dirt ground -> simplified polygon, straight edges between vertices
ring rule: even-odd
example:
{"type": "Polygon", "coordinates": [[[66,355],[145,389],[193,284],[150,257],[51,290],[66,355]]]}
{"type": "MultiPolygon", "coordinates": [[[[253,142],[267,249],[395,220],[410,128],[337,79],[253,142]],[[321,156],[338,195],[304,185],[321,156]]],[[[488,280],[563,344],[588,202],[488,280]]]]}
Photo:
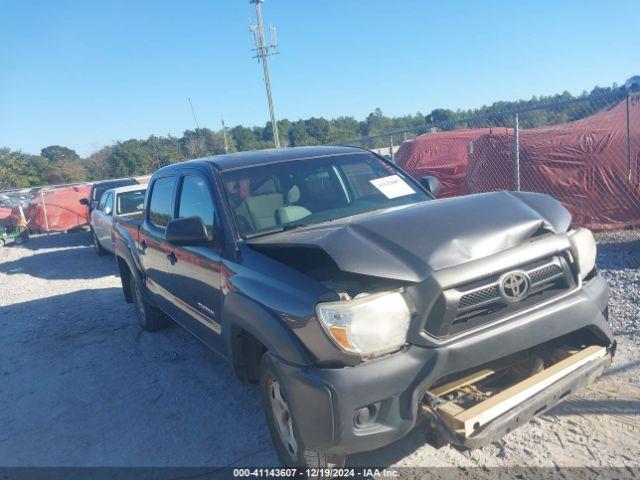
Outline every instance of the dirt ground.
{"type": "MultiPolygon", "coordinates": [[[[226,363],[177,326],[154,334],[142,332],[136,324],[132,307],[124,303],[112,256],[96,257],[87,233],[34,237],[28,245],[0,249],[0,466],[237,466],[276,465],[276,460],[263,417],[257,389],[239,383],[226,363]]],[[[447,447],[437,450],[425,443],[425,432],[418,428],[396,443],[380,450],[350,457],[347,464],[386,466],[454,466],[462,468],[500,466],[534,466],[640,467],[640,336],[638,327],[640,308],[640,240],[626,237],[609,239],[601,248],[599,263],[612,288],[611,317],[620,347],[612,367],[599,382],[489,447],[466,453],[447,447]]]]}

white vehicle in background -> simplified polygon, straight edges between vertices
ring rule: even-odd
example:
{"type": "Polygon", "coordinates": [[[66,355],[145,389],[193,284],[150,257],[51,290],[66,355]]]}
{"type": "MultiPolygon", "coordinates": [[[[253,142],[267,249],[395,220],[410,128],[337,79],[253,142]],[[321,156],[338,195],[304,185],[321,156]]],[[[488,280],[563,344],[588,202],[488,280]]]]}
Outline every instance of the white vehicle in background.
{"type": "Polygon", "coordinates": [[[144,199],[147,186],[145,185],[136,184],[107,190],[102,196],[96,208],[91,211],[90,222],[93,244],[97,254],[101,256],[109,252],[114,253],[114,247],[111,235],[112,226],[114,217],[124,218],[131,217],[135,217],[141,214],[144,206],[144,199]]]}

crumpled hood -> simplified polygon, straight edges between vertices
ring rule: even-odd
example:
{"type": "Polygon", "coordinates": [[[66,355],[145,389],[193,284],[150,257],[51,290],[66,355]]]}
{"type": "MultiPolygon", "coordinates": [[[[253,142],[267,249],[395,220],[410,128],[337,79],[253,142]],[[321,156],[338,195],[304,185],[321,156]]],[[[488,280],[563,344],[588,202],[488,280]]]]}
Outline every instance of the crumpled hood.
{"type": "Polygon", "coordinates": [[[518,245],[533,236],[542,229],[555,233],[565,233],[569,227],[571,217],[565,207],[551,197],[543,194],[518,192],[495,192],[426,202],[365,215],[360,215],[312,226],[251,239],[247,243],[267,252],[271,248],[301,247],[320,248],[328,254],[342,271],[371,276],[414,282],[422,281],[433,271],[491,255],[518,245]]]}

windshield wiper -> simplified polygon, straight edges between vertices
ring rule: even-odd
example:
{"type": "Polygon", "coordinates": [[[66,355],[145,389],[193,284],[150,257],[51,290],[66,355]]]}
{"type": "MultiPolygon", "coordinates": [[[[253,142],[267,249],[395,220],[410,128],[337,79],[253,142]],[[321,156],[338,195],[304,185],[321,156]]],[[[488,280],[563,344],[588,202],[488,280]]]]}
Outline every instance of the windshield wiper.
{"type": "Polygon", "coordinates": [[[250,239],[268,235],[281,232],[285,230],[282,226],[277,228],[271,229],[263,231],[256,232],[243,235],[244,240],[245,239],[250,239]]]}
{"type": "Polygon", "coordinates": [[[294,224],[287,224],[282,226],[282,230],[292,230],[301,227],[312,225],[311,223],[298,223],[294,224]]]}
{"type": "Polygon", "coordinates": [[[312,225],[312,223],[298,223],[294,224],[288,224],[276,227],[268,230],[257,232],[252,233],[244,235],[243,238],[250,239],[262,236],[268,235],[285,231],[293,230],[297,228],[312,225]]]}

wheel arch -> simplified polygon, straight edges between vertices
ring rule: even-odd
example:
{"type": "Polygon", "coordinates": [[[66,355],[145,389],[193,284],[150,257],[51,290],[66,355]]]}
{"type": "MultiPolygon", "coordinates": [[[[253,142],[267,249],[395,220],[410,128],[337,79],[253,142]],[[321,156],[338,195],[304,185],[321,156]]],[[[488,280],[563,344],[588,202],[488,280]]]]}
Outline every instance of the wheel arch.
{"type": "Polygon", "coordinates": [[[224,302],[225,341],[229,358],[236,373],[242,380],[253,382],[258,380],[259,365],[262,354],[268,351],[288,363],[299,365],[306,365],[310,363],[308,353],[289,327],[273,313],[256,301],[236,292],[232,292],[227,295],[224,302]]]}

